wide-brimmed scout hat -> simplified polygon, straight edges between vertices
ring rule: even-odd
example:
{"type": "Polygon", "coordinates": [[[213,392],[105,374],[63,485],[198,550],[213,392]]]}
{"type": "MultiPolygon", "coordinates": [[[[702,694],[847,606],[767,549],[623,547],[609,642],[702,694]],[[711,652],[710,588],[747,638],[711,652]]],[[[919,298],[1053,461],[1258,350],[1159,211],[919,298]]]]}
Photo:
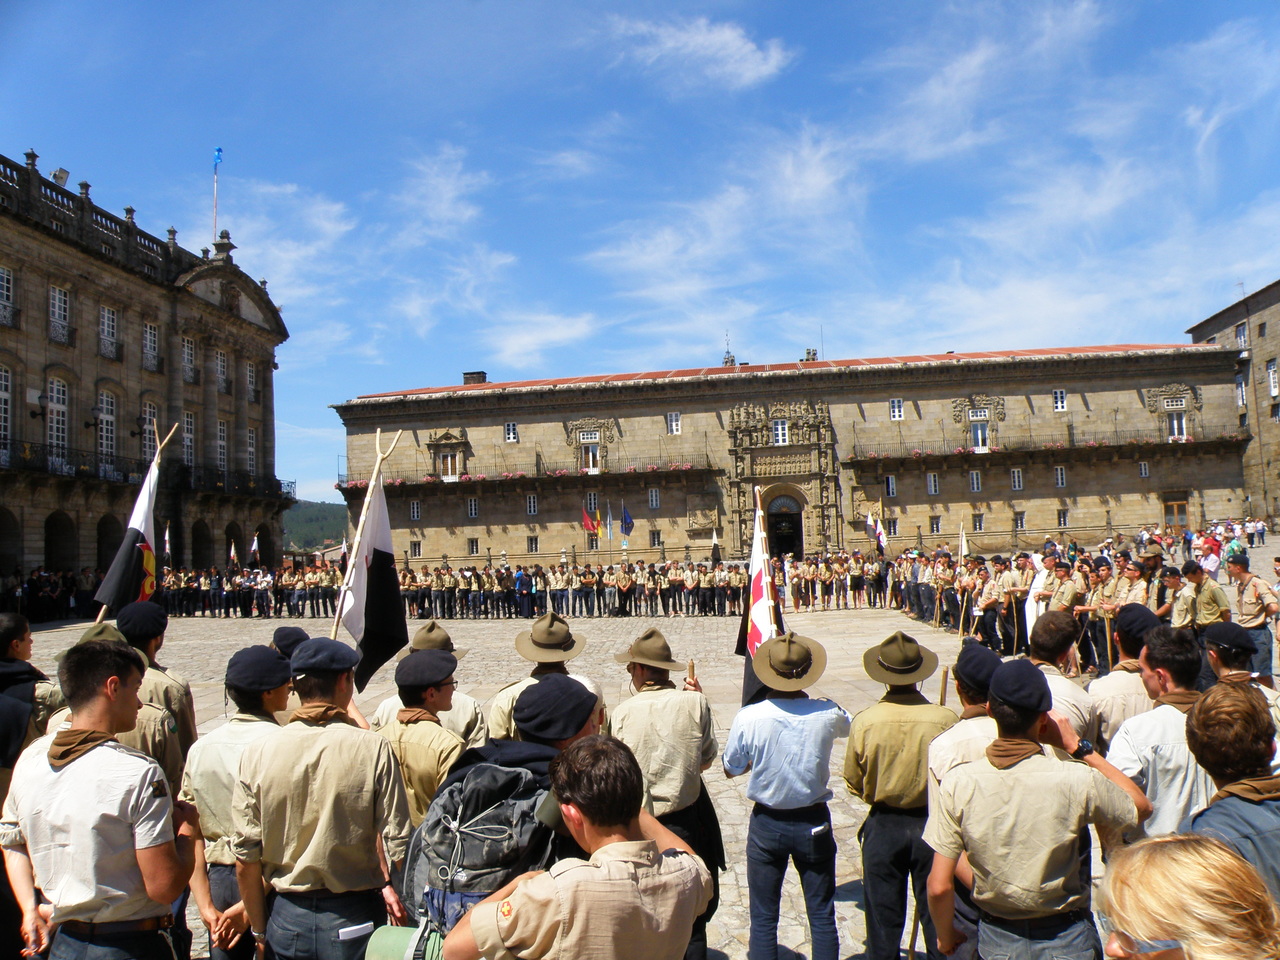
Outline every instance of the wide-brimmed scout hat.
{"type": "Polygon", "coordinates": [[[938,664],[938,656],[901,631],[897,631],[879,645],[864,652],[864,668],[871,679],[890,685],[906,685],[918,683],[926,679],[934,673],[938,664]]]}
{"type": "Polygon", "coordinates": [[[824,647],[815,640],[789,632],[763,642],[757,649],[752,662],[753,670],[762,683],[773,689],[786,692],[805,689],[818,681],[825,670],[827,661],[827,654],[824,647]]]}
{"type": "Polygon", "coordinates": [[[584,641],[574,636],[566,621],[552,611],[535,621],[530,630],[522,632],[515,638],[515,650],[525,659],[538,663],[565,662],[579,655],[584,648],[584,641]]]}
{"type": "Polygon", "coordinates": [[[638,663],[661,670],[683,670],[685,665],[673,661],[669,644],[664,635],[656,628],[651,627],[645,630],[631,645],[627,651],[615,655],[615,660],[621,664],[638,663]]]}
{"type": "Polygon", "coordinates": [[[432,619],[425,624],[415,632],[410,645],[413,650],[441,650],[451,653],[457,659],[461,659],[467,654],[467,649],[456,649],[450,635],[436,620],[432,619]]]}

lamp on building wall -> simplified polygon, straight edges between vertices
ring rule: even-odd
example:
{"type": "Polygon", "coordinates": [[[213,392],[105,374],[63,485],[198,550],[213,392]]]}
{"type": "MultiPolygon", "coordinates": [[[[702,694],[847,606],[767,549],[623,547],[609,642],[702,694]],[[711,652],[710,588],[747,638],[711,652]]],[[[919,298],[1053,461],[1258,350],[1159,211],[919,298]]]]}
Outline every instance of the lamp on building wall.
{"type": "Polygon", "coordinates": [[[30,411],[28,415],[33,419],[46,417],[49,399],[46,393],[40,393],[37,398],[39,409],[30,411]]]}
{"type": "Polygon", "coordinates": [[[95,404],[90,410],[90,419],[83,424],[86,429],[96,429],[100,423],[102,418],[102,411],[101,407],[95,404]]]}
{"type": "Polygon", "coordinates": [[[143,435],[146,431],[150,421],[145,417],[139,416],[135,419],[135,423],[138,428],[136,431],[130,430],[130,437],[135,438],[143,435]]]}

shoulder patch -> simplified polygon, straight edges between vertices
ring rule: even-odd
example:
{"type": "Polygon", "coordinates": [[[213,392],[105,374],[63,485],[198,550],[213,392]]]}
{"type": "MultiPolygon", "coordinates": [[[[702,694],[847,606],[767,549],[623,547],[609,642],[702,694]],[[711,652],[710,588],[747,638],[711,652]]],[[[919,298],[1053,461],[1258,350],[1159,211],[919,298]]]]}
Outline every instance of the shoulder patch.
{"type": "Polygon", "coordinates": [[[157,798],[167,796],[168,792],[167,786],[164,780],[156,780],[151,783],[151,796],[157,798]]]}
{"type": "Polygon", "coordinates": [[[504,900],[499,904],[498,911],[500,916],[505,919],[509,919],[513,913],[513,909],[510,900],[504,900]]]}

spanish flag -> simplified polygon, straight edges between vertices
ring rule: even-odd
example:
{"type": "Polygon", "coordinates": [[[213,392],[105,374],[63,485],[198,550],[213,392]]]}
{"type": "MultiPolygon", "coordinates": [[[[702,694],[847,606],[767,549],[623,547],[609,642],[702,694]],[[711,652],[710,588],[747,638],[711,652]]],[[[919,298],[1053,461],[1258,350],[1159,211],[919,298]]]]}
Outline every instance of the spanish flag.
{"type": "Polygon", "coordinates": [[[125,536],[95,596],[96,600],[115,612],[128,603],[149,600],[156,589],[156,558],[154,552],[154,510],[160,465],[160,457],[158,451],[147,473],[134,506],[125,536]]]}

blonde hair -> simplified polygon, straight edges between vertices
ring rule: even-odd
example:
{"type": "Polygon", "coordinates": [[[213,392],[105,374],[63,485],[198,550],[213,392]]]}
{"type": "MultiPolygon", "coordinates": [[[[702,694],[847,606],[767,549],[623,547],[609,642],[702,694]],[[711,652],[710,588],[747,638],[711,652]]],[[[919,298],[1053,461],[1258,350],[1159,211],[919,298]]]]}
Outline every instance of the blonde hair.
{"type": "Polygon", "coordinates": [[[1280,957],[1280,914],[1259,872],[1224,843],[1201,835],[1167,835],[1143,840],[1114,854],[1101,887],[1101,908],[1116,929],[1143,941],[1177,940],[1188,960],[1275,960],[1280,957]]]}

